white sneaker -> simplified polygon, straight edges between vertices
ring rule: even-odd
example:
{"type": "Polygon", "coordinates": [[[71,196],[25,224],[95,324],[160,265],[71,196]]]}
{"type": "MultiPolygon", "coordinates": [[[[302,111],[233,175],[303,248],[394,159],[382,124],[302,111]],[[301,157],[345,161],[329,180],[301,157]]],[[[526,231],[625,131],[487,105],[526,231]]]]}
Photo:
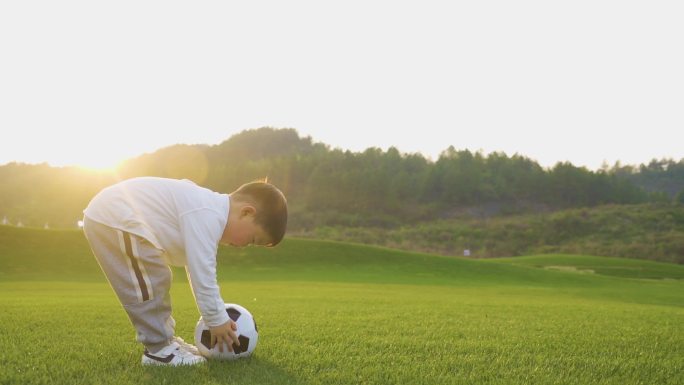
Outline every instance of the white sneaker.
{"type": "Polygon", "coordinates": [[[179,344],[173,341],[171,344],[158,352],[153,354],[146,350],[145,351],[142,357],[142,365],[161,365],[168,366],[191,365],[200,364],[206,362],[205,358],[201,356],[193,354],[181,348],[179,344]]]}
{"type": "Polygon", "coordinates": [[[201,355],[199,351],[196,346],[185,342],[181,337],[174,336],[171,340],[171,342],[175,342],[179,345],[181,349],[191,353],[195,355],[201,355]]]}

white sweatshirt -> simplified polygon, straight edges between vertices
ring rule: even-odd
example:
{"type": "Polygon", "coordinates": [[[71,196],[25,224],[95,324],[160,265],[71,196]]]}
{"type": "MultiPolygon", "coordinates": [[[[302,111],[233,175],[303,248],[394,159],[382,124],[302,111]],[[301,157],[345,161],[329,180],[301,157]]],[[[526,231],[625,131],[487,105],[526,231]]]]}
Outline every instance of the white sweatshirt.
{"type": "Polygon", "coordinates": [[[218,245],[227,223],[230,201],[228,194],[220,194],[199,186],[188,180],[180,180],[150,177],[141,177],[123,181],[104,189],[94,197],[84,212],[87,217],[102,224],[140,236],[162,251],[167,263],[176,266],[185,266],[199,310],[206,324],[210,326],[218,326],[229,320],[216,278],[216,257],[218,245]]]}

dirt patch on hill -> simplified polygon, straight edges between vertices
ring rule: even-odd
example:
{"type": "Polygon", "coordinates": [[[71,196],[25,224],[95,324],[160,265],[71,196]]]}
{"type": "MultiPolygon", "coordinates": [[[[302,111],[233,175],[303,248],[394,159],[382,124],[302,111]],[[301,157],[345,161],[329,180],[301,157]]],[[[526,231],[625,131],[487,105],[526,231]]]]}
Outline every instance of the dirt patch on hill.
{"type": "Polygon", "coordinates": [[[546,270],[552,270],[557,271],[570,272],[586,274],[594,274],[595,272],[594,270],[590,269],[581,269],[574,266],[544,266],[545,271],[546,270]]]}

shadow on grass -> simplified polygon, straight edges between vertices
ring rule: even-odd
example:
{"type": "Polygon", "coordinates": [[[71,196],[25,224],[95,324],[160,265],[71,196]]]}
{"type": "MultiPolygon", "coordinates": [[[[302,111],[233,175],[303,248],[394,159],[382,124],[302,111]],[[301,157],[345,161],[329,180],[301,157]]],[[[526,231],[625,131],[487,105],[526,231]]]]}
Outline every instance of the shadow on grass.
{"type": "Polygon", "coordinates": [[[211,360],[205,365],[198,367],[145,367],[142,383],[147,384],[229,384],[233,385],[246,384],[278,384],[307,385],[308,382],[290,373],[268,360],[257,356],[235,361],[221,361],[211,360]]]}

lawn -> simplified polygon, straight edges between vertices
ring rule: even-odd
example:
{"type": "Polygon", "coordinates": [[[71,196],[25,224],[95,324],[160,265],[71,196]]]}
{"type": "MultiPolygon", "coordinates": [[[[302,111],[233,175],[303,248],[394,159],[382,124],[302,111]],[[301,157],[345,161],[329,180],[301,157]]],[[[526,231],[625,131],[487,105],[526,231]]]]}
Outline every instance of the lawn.
{"type": "MultiPolygon", "coordinates": [[[[535,261],[481,261],[441,257],[342,243],[289,239],[276,249],[221,249],[219,277],[224,299],[248,307],[259,323],[260,339],[254,357],[236,362],[214,362],[196,368],[143,368],[140,364],[141,348],[134,342],[134,332],[78,231],[49,231],[0,227],[0,384],[128,384],[452,384],[680,384],[684,382],[684,282],[679,277],[682,266],[646,263],[651,272],[648,279],[604,274],[542,268],[561,265],[565,256],[537,256],[535,261]]],[[[183,273],[177,269],[172,294],[178,335],[190,341],[199,316],[183,273]]],[[[596,265],[621,266],[624,260],[582,256],[596,265]]],[[[640,261],[628,261],[624,271],[633,271],[640,261]]]]}

